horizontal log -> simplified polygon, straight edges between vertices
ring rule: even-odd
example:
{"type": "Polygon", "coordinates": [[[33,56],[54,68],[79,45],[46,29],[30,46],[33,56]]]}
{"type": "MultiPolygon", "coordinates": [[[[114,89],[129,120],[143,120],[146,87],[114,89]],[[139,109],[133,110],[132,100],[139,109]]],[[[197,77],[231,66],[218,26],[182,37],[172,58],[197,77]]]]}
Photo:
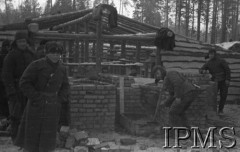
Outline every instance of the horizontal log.
{"type": "MultiPolygon", "coordinates": [[[[69,39],[81,39],[92,40],[96,40],[96,35],[94,34],[75,34],[59,33],[45,33],[37,32],[39,33],[35,33],[34,38],[40,38],[45,37],[45,39],[49,37],[55,38],[56,40],[64,38],[69,39]]],[[[153,39],[150,37],[146,37],[139,35],[135,34],[137,35],[102,35],[102,38],[106,40],[127,40],[144,41],[150,41],[153,39]]]]}
{"type": "MultiPolygon", "coordinates": [[[[240,96],[238,95],[228,95],[227,98],[227,104],[228,102],[229,101],[239,101],[240,100],[240,96]]],[[[238,104],[239,104],[239,103],[238,102],[238,104]]]]}
{"type": "Polygon", "coordinates": [[[90,13],[80,18],[73,20],[70,21],[59,25],[53,27],[53,30],[57,30],[61,28],[63,28],[67,26],[73,25],[78,23],[83,22],[90,19],[91,17],[92,19],[92,13],[90,13]]]}
{"type": "Polygon", "coordinates": [[[57,14],[44,17],[32,19],[32,22],[39,22],[43,21],[58,20],[66,17],[68,18],[72,16],[82,16],[91,12],[92,12],[93,9],[87,9],[85,10],[81,10],[72,12],[57,14]]]}

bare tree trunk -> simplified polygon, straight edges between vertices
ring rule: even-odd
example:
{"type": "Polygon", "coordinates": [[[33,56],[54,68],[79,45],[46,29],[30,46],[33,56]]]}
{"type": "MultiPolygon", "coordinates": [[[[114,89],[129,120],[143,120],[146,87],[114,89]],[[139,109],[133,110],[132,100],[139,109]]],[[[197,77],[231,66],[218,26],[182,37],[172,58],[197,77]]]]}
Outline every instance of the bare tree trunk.
{"type": "Polygon", "coordinates": [[[8,7],[7,0],[5,0],[4,3],[5,3],[5,7],[6,17],[7,24],[9,24],[9,11],[8,7]]]}
{"type": "Polygon", "coordinates": [[[195,5],[194,0],[193,0],[192,5],[193,3],[192,13],[193,11],[192,24],[192,28],[191,37],[193,37],[194,30],[195,18],[195,5]]]}
{"type": "Polygon", "coordinates": [[[200,38],[200,33],[201,23],[201,19],[202,5],[203,0],[199,0],[198,3],[198,18],[197,23],[198,21],[197,26],[197,39],[199,42],[200,38]]]}
{"type": "Polygon", "coordinates": [[[226,41],[227,27],[227,22],[228,8],[228,4],[227,0],[223,0],[222,6],[223,10],[221,11],[223,11],[222,16],[222,31],[221,42],[225,42],[226,41]]]}
{"type": "Polygon", "coordinates": [[[236,16],[235,29],[234,36],[234,40],[238,40],[237,36],[240,34],[238,33],[239,31],[238,27],[238,23],[239,19],[238,21],[239,13],[239,0],[237,0],[237,5],[236,16]]]}
{"type": "Polygon", "coordinates": [[[205,31],[206,29],[205,36],[205,42],[209,41],[208,40],[208,32],[209,18],[209,11],[210,7],[209,9],[210,3],[211,0],[207,0],[207,4],[206,13],[206,27],[205,31]]]}
{"type": "Polygon", "coordinates": [[[121,15],[121,12],[122,0],[120,0],[119,11],[121,15]]]}
{"type": "Polygon", "coordinates": [[[76,10],[76,0],[73,0],[73,10],[76,10]]]}
{"type": "Polygon", "coordinates": [[[186,15],[185,19],[186,17],[185,24],[186,24],[185,35],[188,36],[189,30],[189,17],[190,19],[189,14],[190,10],[189,12],[190,6],[190,0],[186,0],[186,15]]]}
{"type": "Polygon", "coordinates": [[[213,13],[212,17],[213,15],[212,23],[212,27],[211,32],[212,30],[211,35],[211,44],[214,44],[216,41],[215,37],[216,39],[216,28],[217,14],[217,5],[218,7],[217,3],[218,5],[218,0],[213,0],[213,13]]]}
{"type": "Polygon", "coordinates": [[[169,0],[166,0],[166,4],[165,8],[166,6],[165,11],[166,18],[165,22],[165,26],[168,27],[168,12],[169,14],[168,10],[168,6],[169,0]]]}
{"type": "Polygon", "coordinates": [[[176,10],[175,15],[175,31],[177,31],[177,26],[178,12],[178,0],[176,0],[176,8],[175,12],[176,10]]]}
{"type": "Polygon", "coordinates": [[[181,30],[180,26],[181,28],[181,18],[182,12],[181,14],[182,6],[182,0],[179,0],[179,4],[178,15],[178,32],[181,34],[180,32],[181,30]]]}

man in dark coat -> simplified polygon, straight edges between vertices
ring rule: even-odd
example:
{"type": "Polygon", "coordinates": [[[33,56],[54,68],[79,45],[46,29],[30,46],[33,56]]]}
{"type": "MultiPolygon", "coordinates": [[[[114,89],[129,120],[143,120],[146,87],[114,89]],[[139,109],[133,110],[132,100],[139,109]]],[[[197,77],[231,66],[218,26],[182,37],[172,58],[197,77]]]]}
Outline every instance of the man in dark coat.
{"type": "Polygon", "coordinates": [[[26,68],[35,58],[35,57],[34,53],[29,50],[28,41],[28,35],[27,31],[18,31],[15,35],[15,39],[12,44],[12,48],[11,50],[5,58],[4,60],[2,74],[2,79],[5,86],[6,92],[9,100],[8,101],[9,109],[11,124],[11,129],[10,131],[12,139],[14,142],[16,136],[19,124],[27,101],[25,96],[22,93],[19,88],[19,81],[22,74],[26,68]]]}
{"type": "Polygon", "coordinates": [[[19,130],[15,145],[24,148],[25,151],[30,152],[49,152],[55,150],[56,140],[56,134],[58,126],[60,114],[61,107],[61,103],[68,102],[69,85],[66,68],[62,64],[60,61],[60,57],[62,50],[56,42],[48,42],[46,45],[46,57],[35,61],[29,65],[23,74],[20,81],[20,87],[23,92],[28,98],[27,104],[19,130]]]}
{"type": "MultiPolygon", "coordinates": [[[[160,79],[164,79],[162,91],[167,91],[169,92],[169,96],[166,100],[162,101],[161,102],[160,106],[163,106],[170,107],[169,116],[169,125],[172,127],[189,127],[189,125],[185,116],[185,111],[189,108],[191,104],[200,92],[188,79],[178,72],[176,71],[172,71],[166,72],[166,71],[163,67],[159,66],[158,66],[154,68],[155,74],[156,84],[160,79]]],[[[161,96],[160,95],[159,100],[161,100],[161,96]]]]}
{"type": "Polygon", "coordinates": [[[227,98],[229,83],[230,85],[231,72],[227,62],[225,60],[218,57],[215,49],[210,49],[209,52],[208,56],[209,60],[203,65],[199,71],[200,73],[204,73],[204,70],[208,70],[209,72],[212,76],[211,80],[217,82],[218,86],[218,90],[220,90],[220,100],[218,108],[218,113],[221,114],[223,113],[224,106],[227,98]]]}
{"type": "MultiPolygon", "coordinates": [[[[6,117],[10,116],[9,115],[8,104],[7,97],[4,84],[3,85],[2,76],[0,79],[0,115],[6,117]]],[[[10,49],[10,41],[8,40],[4,40],[2,43],[2,48],[0,54],[0,75],[2,75],[2,71],[3,63],[4,59],[8,53],[10,49]]]]}

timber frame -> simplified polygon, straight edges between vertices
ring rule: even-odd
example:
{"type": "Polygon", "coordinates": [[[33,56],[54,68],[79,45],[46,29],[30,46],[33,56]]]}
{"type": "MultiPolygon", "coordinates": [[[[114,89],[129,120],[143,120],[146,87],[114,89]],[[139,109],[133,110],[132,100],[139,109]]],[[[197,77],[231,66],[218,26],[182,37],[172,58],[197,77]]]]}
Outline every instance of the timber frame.
{"type": "MultiPolygon", "coordinates": [[[[108,61],[113,61],[114,55],[117,51],[114,51],[116,46],[120,46],[120,58],[125,58],[130,60],[133,62],[144,62],[154,50],[157,54],[156,63],[161,63],[161,50],[154,46],[154,42],[156,33],[160,28],[133,20],[129,18],[118,14],[118,27],[114,28],[109,28],[107,14],[102,13],[101,19],[97,21],[93,19],[93,9],[82,10],[73,12],[53,15],[38,18],[26,19],[25,22],[6,25],[0,26],[0,39],[13,39],[14,33],[18,30],[22,30],[27,29],[29,24],[34,23],[38,23],[39,31],[34,33],[31,37],[35,40],[40,40],[44,39],[61,41],[66,51],[65,58],[67,63],[76,63],[89,62],[90,60],[96,62],[97,69],[100,70],[104,49],[107,49],[110,53],[108,61]],[[130,50],[128,46],[131,46],[135,48],[131,53],[133,54],[131,59],[127,57],[130,50]],[[148,48],[149,46],[151,49],[146,51],[144,48],[148,48]]],[[[182,43],[182,42],[190,44],[193,48],[192,44],[200,45],[200,49],[208,47],[207,45],[202,45],[201,42],[176,34],[176,42],[182,43]]]]}

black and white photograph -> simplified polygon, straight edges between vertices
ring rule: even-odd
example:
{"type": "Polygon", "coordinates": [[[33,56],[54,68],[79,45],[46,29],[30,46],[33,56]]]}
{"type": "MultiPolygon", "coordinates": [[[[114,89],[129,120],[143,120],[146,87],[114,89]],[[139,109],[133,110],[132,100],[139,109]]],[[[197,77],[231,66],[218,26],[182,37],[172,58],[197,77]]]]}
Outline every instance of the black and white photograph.
{"type": "Polygon", "coordinates": [[[0,152],[240,152],[240,0],[0,0],[0,152]]]}

